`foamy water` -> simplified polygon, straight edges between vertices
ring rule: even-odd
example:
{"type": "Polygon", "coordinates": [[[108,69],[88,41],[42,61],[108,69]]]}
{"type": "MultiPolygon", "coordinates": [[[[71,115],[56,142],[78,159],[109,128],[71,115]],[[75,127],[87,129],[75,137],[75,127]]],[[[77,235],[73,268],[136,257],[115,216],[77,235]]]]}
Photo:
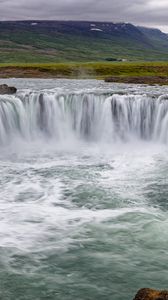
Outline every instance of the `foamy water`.
{"type": "MultiPolygon", "coordinates": [[[[110,85],[95,81],[11,80],[6,82],[18,86],[17,100],[10,96],[2,100],[5,104],[14,101],[24,101],[25,94],[32,97],[28,108],[18,109],[12,103],[12,109],[8,115],[13,117],[15,112],[20,112],[22,122],[18,127],[13,125],[18,124],[15,117],[11,127],[6,126],[1,145],[0,160],[0,276],[0,295],[2,299],[19,299],[23,300],[54,299],[72,300],[105,299],[110,300],[131,299],[140,287],[167,288],[167,237],[168,223],[167,200],[168,194],[167,183],[168,157],[166,121],[153,120],[149,113],[144,115],[151,119],[153,123],[147,123],[139,136],[140,123],[134,122],[136,130],[132,131],[133,126],[120,128],[117,140],[113,123],[112,131],[109,127],[111,107],[106,99],[119,99],[118,105],[124,109],[118,110],[118,118],[120,126],[128,113],[131,101],[138,104],[143,97],[143,107],[138,112],[138,106],[133,107],[136,114],[148,106],[150,99],[156,99],[158,105],[164,106],[163,118],[167,117],[167,102],[161,103],[167,92],[167,88],[117,85],[110,85]],[[53,114],[48,119],[47,130],[41,130],[39,125],[34,103],[44,90],[50,102],[54,94],[64,95],[75,94],[75,103],[74,108],[79,118],[76,128],[70,126],[72,122],[72,110],[64,108],[65,115],[58,114],[60,106],[46,112],[53,114]],[[94,118],[82,118],[81,113],[88,116],[78,103],[81,95],[89,95],[92,104],[89,111],[93,113],[94,102],[94,118]],[[160,131],[154,136],[155,124],[165,132],[164,138],[160,138],[160,131]],[[99,120],[96,116],[102,116],[102,107],[106,116],[101,124],[104,128],[99,128],[99,120]],[[90,119],[90,126],[86,132],[80,124],[87,125],[90,119]],[[27,110],[33,107],[31,118],[27,118],[27,110]],[[60,130],[57,136],[57,126],[52,132],[52,124],[58,124],[60,130]],[[122,102],[130,100],[127,106],[122,102]]],[[[127,124],[134,125],[129,119],[127,124]]],[[[153,102],[153,111],[157,108],[153,102]]]]}

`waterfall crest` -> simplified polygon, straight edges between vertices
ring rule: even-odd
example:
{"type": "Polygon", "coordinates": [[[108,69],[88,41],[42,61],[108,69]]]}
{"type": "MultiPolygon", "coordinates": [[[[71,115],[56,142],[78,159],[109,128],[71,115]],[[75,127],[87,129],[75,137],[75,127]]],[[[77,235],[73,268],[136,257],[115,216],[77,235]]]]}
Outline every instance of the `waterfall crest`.
{"type": "Polygon", "coordinates": [[[118,140],[123,141],[128,141],[134,139],[138,139],[168,143],[168,96],[166,95],[155,98],[145,95],[121,95],[115,94],[111,96],[107,94],[85,93],[80,92],[76,93],[60,93],[47,91],[42,93],[34,92],[27,93],[25,92],[19,93],[15,96],[0,96],[0,144],[3,145],[18,137],[27,141],[31,141],[40,138],[53,139],[57,141],[73,138],[95,141],[99,141],[114,142],[118,140]]]}

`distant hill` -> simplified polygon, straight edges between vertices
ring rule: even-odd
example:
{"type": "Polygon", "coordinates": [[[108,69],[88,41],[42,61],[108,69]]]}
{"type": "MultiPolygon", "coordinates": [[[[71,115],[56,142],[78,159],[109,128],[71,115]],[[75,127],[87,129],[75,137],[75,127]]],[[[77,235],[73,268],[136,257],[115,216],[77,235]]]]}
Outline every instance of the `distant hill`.
{"type": "Polygon", "coordinates": [[[31,63],[36,62],[58,62],[79,61],[83,62],[88,61],[133,60],[168,60],[168,35],[157,29],[153,29],[141,27],[137,27],[131,24],[127,23],[94,22],[82,21],[17,21],[5,22],[0,22],[0,63],[19,63],[27,62],[31,63]]]}

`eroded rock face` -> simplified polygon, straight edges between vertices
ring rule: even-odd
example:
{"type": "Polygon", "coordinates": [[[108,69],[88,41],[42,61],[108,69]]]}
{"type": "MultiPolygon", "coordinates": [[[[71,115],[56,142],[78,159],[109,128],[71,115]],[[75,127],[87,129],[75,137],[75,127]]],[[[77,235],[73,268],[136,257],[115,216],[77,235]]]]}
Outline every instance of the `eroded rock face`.
{"type": "Polygon", "coordinates": [[[151,289],[145,288],[140,290],[139,290],[134,299],[135,300],[168,300],[168,291],[159,291],[151,289]]]}
{"type": "Polygon", "coordinates": [[[1,85],[0,86],[0,94],[15,94],[17,90],[15,87],[11,87],[5,84],[1,85]]]}

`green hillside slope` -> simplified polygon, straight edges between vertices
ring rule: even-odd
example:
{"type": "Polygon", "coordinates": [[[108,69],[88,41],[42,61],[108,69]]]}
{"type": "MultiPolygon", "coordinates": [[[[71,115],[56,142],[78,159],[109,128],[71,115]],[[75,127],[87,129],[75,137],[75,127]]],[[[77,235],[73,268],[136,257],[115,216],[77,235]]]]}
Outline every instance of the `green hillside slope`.
{"type": "Polygon", "coordinates": [[[153,34],[143,28],[123,23],[118,24],[110,23],[77,22],[45,21],[21,21],[19,22],[0,22],[0,63],[27,63],[70,62],[103,61],[116,59],[133,60],[168,60],[168,39],[166,34],[161,33],[153,34]]]}

